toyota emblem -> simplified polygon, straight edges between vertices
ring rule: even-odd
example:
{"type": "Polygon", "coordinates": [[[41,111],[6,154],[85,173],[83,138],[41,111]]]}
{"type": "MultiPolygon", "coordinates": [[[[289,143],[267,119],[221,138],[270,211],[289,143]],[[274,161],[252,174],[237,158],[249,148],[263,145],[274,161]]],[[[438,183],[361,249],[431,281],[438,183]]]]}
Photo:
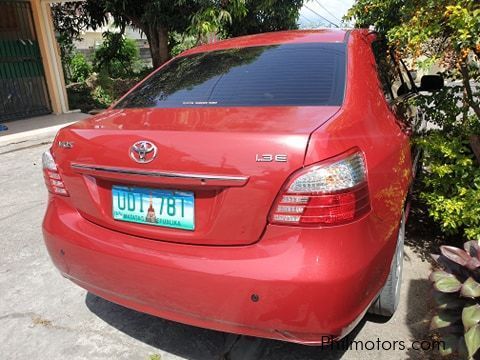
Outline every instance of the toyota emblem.
{"type": "Polygon", "coordinates": [[[152,142],[143,140],[137,142],[131,146],[130,151],[130,155],[131,159],[132,159],[138,163],[148,163],[154,160],[157,154],[157,148],[152,142]]]}

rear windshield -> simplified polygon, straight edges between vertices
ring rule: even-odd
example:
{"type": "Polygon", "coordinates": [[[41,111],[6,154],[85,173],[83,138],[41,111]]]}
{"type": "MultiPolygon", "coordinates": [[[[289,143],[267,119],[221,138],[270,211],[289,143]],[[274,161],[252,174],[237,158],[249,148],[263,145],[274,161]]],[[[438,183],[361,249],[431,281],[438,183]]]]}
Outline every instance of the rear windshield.
{"type": "Polygon", "coordinates": [[[345,85],[345,44],[335,43],[303,43],[221,50],[190,55],[175,59],[145,81],[117,104],[116,108],[143,108],[148,107],[165,108],[245,106],[315,106],[342,105],[345,85]]]}

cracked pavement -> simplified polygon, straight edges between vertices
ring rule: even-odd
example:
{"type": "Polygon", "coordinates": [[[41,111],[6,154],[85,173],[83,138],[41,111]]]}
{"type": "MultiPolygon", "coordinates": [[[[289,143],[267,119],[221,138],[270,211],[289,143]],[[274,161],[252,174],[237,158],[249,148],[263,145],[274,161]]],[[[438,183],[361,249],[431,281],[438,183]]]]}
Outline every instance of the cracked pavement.
{"type": "Polygon", "coordinates": [[[430,286],[427,280],[429,266],[407,247],[400,307],[394,317],[383,323],[373,318],[364,319],[349,338],[356,341],[405,341],[407,348],[403,350],[380,351],[374,350],[334,350],[290,344],[277,341],[235,336],[176,323],[133,311],[107,301],[87,292],[62,277],[53,266],[44,247],[41,231],[41,224],[47,200],[41,169],[41,153],[48,148],[50,138],[32,139],[20,143],[0,146],[0,239],[1,243],[0,260],[0,352],[2,359],[23,359],[30,358],[61,359],[148,359],[153,355],[159,355],[161,359],[293,359],[297,360],[324,359],[381,359],[385,358],[406,359],[424,359],[432,357],[430,352],[423,353],[409,348],[412,339],[422,339],[428,327],[427,315],[429,310],[427,299],[430,286]]]}

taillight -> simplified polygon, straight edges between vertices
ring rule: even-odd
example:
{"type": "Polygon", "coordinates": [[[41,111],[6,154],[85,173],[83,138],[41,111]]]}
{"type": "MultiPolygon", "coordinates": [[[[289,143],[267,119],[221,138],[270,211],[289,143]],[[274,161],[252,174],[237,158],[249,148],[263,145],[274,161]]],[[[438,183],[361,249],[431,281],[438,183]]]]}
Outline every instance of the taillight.
{"type": "Polygon", "coordinates": [[[270,223],[311,226],[344,224],[355,220],[370,211],[370,205],[365,162],[363,152],[356,148],[326,161],[304,168],[292,175],[278,196],[272,208],[269,218],[270,223]]]}
{"type": "Polygon", "coordinates": [[[44,177],[47,188],[50,192],[56,194],[65,196],[69,196],[62,179],[58,171],[57,166],[51,153],[49,150],[48,150],[43,153],[42,157],[42,161],[44,177]]]}

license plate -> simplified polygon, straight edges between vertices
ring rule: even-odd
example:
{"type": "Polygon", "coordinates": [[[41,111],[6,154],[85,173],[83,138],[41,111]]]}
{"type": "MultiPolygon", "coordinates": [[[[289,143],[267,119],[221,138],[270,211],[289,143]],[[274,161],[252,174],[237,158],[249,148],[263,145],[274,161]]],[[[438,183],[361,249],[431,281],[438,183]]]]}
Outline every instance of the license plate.
{"type": "Polygon", "coordinates": [[[112,186],[112,204],[113,218],[117,220],[150,225],[182,229],[187,230],[194,230],[194,197],[193,192],[164,190],[122,186],[112,186]]]}

